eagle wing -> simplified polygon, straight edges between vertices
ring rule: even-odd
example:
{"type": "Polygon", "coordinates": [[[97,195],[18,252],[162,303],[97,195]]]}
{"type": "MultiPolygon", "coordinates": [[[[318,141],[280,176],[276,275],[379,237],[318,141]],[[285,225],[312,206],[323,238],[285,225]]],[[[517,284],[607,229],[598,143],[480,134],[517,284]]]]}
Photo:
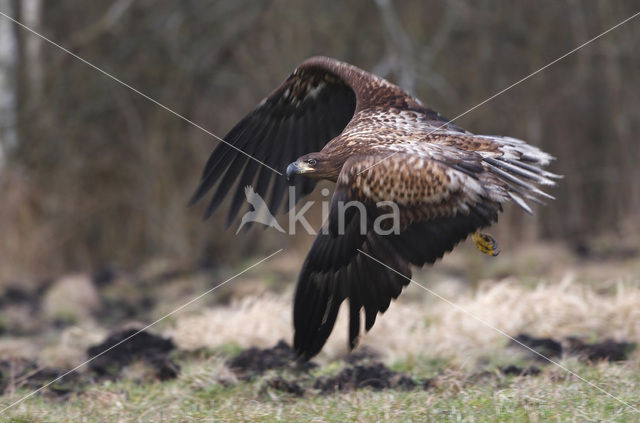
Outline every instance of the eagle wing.
{"type": "MultiPolygon", "coordinates": [[[[422,107],[410,95],[384,80],[351,65],[324,57],[314,57],[305,61],[271,94],[259,103],[257,107],[232,128],[224,138],[226,142],[219,143],[210,156],[203,171],[199,185],[189,204],[195,203],[217,184],[216,189],[205,213],[205,218],[210,216],[220,205],[233,186],[236,179],[241,179],[234,191],[228,215],[228,224],[236,217],[242,204],[244,186],[255,184],[254,191],[265,199],[270,191],[267,204],[272,213],[276,214],[287,190],[287,179],[273,171],[283,173],[286,165],[304,154],[321,150],[330,140],[340,134],[349,123],[355,112],[379,105],[422,107]]],[[[296,197],[310,193],[316,182],[308,178],[296,178],[296,197]]],[[[440,116],[432,112],[434,120],[440,116]]]]}
{"type": "Polygon", "coordinates": [[[470,234],[495,222],[501,207],[499,199],[504,197],[504,184],[483,169],[481,157],[475,153],[436,147],[430,157],[404,153],[390,155],[391,151],[364,156],[354,156],[347,161],[338,179],[326,228],[317,236],[304,264],[298,282],[294,305],[295,349],[304,358],[309,358],[319,352],[333,328],[340,304],[348,298],[350,307],[349,344],[351,348],[355,346],[361,330],[360,315],[363,308],[365,313],[365,330],[372,328],[378,313],[383,313],[411,279],[410,265],[422,266],[427,263],[433,263],[470,234]],[[390,211],[376,206],[379,201],[392,201],[398,205],[400,230],[386,235],[372,229],[376,218],[390,211]],[[339,206],[355,199],[366,207],[366,229],[361,230],[360,210],[348,207],[343,228],[336,222],[340,217],[339,206]]]}
{"type": "Polygon", "coordinates": [[[512,201],[530,212],[523,198],[537,200],[537,196],[546,196],[535,184],[552,184],[557,175],[541,170],[539,166],[548,164],[551,157],[522,141],[509,138],[477,136],[467,133],[455,132],[429,142],[397,143],[384,145],[348,159],[338,178],[328,220],[312,246],[299,277],[294,306],[295,348],[302,357],[308,359],[319,352],[333,328],[340,304],[348,298],[350,311],[349,344],[351,348],[355,346],[361,330],[360,315],[364,308],[366,331],[372,327],[378,313],[383,313],[411,279],[410,265],[422,266],[436,261],[475,231],[496,222],[503,202],[512,201]],[[382,225],[374,232],[377,218],[390,212],[389,207],[377,207],[386,200],[397,204],[398,233],[381,234],[382,225]],[[361,220],[362,210],[355,207],[345,207],[352,200],[364,206],[366,216],[364,231],[361,220]]]}

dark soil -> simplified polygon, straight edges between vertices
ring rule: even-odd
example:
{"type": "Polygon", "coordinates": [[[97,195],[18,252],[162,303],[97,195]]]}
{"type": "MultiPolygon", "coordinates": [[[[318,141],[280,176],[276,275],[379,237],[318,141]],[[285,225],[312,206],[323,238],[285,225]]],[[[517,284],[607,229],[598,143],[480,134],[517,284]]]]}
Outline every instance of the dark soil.
{"type": "Polygon", "coordinates": [[[156,303],[153,297],[146,295],[140,295],[135,297],[115,298],[104,298],[102,302],[102,307],[94,313],[95,317],[108,325],[110,324],[115,325],[119,322],[134,319],[144,314],[146,310],[152,310],[156,303]]]}
{"type": "Polygon", "coordinates": [[[507,365],[509,366],[500,367],[498,370],[504,375],[528,376],[534,376],[540,374],[541,370],[540,368],[535,366],[521,367],[514,365],[507,365]]]}
{"type": "Polygon", "coordinates": [[[390,389],[405,390],[410,390],[418,388],[427,389],[431,383],[429,379],[417,382],[407,375],[403,373],[393,371],[380,362],[375,364],[350,366],[345,368],[339,373],[332,377],[318,379],[314,385],[314,389],[320,390],[321,393],[326,394],[338,392],[347,392],[362,388],[370,388],[374,390],[390,389]]]}
{"type": "Polygon", "coordinates": [[[10,285],[4,289],[4,292],[0,296],[0,306],[20,304],[23,303],[34,303],[33,299],[37,295],[21,287],[16,285],[10,285]]]}
{"type": "MultiPolygon", "coordinates": [[[[25,308],[29,310],[30,314],[35,315],[39,312],[40,306],[40,297],[41,293],[37,290],[29,289],[16,285],[9,285],[0,290],[0,311],[5,312],[10,308],[17,307],[25,308]]],[[[31,322],[14,322],[10,324],[5,320],[4,316],[0,313],[0,335],[28,336],[33,334],[34,329],[38,327],[31,322]]]]}
{"type": "Polygon", "coordinates": [[[284,369],[296,372],[305,372],[318,366],[312,362],[302,362],[296,361],[296,355],[294,349],[281,339],[274,347],[266,349],[261,349],[254,347],[246,349],[226,362],[227,367],[241,380],[248,380],[254,377],[262,374],[269,370],[278,369],[284,369]]]}
{"type": "Polygon", "coordinates": [[[304,395],[305,391],[300,385],[297,381],[291,380],[287,380],[281,377],[274,377],[274,378],[267,380],[262,387],[260,391],[261,395],[265,393],[270,389],[278,391],[287,393],[293,395],[297,397],[301,397],[304,395]]]}
{"type": "MultiPolygon", "coordinates": [[[[519,334],[514,338],[519,342],[532,349],[545,357],[553,359],[561,356],[563,351],[561,343],[550,338],[538,338],[532,337],[526,334],[519,334]]],[[[546,362],[548,361],[537,354],[531,353],[536,359],[546,362]]],[[[524,347],[516,342],[512,341],[510,345],[525,349],[524,347]]]]}
{"type": "MultiPolygon", "coordinates": [[[[65,374],[67,370],[47,367],[39,367],[36,362],[26,359],[0,360],[0,393],[4,393],[8,389],[28,388],[33,390],[38,389],[65,374]]],[[[70,393],[78,391],[82,386],[80,379],[77,373],[70,373],[60,380],[53,383],[45,388],[43,393],[55,396],[65,396],[70,393]]]]}
{"type": "MultiPolygon", "coordinates": [[[[636,344],[631,342],[619,342],[608,339],[597,343],[587,343],[576,337],[568,337],[563,342],[549,338],[538,338],[532,337],[526,334],[519,334],[515,339],[525,345],[546,357],[552,359],[560,358],[563,354],[577,356],[585,360],[592,361],[622,361],[628,359],[629,354],[635,350],[636,344]]],[[[531,353],[531,357],[547,362],[544,358],[537,354],[531,353]]],[[[529,351],[516,342],[512,341],[510,345],[529,351]]]]}
{"type": "MultiPolygon", "coordinates": [[[[123,343],[94,359],[90,364],[90,368],[100,377],[117,378],[124,367],[137,360],[144,360],[152,366],[156,377],[161,380],[173,379],[178,375],[179,367],[169,357],[169,353],[176,348],[172,341],[146,332],[142,332],[123,343]]],[[[87,384],[92,382],[90,375],[73,372],[66,374],[69,369],[41,367],[34,361],[21,358],[0,361],[0,395],[9,389],[26,388],[36,390],[64,375],[61,379],[52,383],[43,390],[42,394],[58,397],[63,397],[73,392],[81,392],[87,384]]],[[[114,333],[102,343],[89,348],[87,352],[89,357],[94,357],[135,333],[137,331],[132,329],[114,333]]]]}
{"type": "Polygon", "coordinates": [[[371,350],[367,349],[351,354],[345,358],[346,367],[335,376],[314,378],[309,375],[308,371],[318,366],[314,363],[296,361],[295,351],[284,341],[280,341],[276,346],[266,349],[248,348],[226,362],[226,364],[240,380],[250,380],[270,370],[289,370],[297,376],[290,380],[279,376],[266,380],[261,389],[262,394],[271,389],[298,396],[304,395],[306,386],[325,395],[336,392],[347,392],[362,388],[368,388],[376,390],[389,389],[409,390],[414,389],[427,389],[430,385],[430,380],[416,381],[406,374],[393,371],[377,360],[377,354],[371,350]]]}
{"type": "Polygon", "coordinates": [[[588,344],[575,337],[567,338],[567,354],[576,355],[589,361],[623,361],[627,359],[634,350],[637,344],[629,342],[617,342],[611,339],[607,339],[599,343],[588,344]]]}
{"type": "Polygon", "coordinates": [[[179,366],[170,359],[169,353],[175,349],[174,341],[143,331],[133,336],[137,332],[136,328],[112,333],[103,343],[88,348],[87,355],[93,357],[107,351],[93,360],[90,364],[90,368],[100,376],[117,377],[124,367],[138,360],[143,360],[154,368],[156,377],[161,380],[175,379],[179,372],[179,366]],[[130,337],[131,338],[119,345],[116,344],[130,337]]]}

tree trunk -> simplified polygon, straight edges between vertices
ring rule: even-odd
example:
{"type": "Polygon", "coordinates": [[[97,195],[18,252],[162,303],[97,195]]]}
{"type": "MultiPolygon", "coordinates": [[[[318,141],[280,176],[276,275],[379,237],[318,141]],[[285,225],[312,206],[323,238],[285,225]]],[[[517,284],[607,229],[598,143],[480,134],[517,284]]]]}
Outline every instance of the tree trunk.
{"type": "MultiPolygon", "coordinates": [[[[6,152],[18,143],[18,139],[16,127],[17,115],[17,94],[16,71],[18,63],[18,43],[12,22],[7,18],[0,16],[0,168],[3,166],[6,152]]],[[[13,4],[12,0],[0,0],[0,11],[10,16],[14,16],[13,4]]]]}

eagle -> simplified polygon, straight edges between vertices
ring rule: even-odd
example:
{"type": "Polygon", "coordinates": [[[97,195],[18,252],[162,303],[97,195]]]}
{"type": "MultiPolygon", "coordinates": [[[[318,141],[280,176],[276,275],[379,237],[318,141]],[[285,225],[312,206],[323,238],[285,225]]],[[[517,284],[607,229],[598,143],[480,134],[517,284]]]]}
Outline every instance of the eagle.
{"type": "Polygon", "coordinates": [[[283,208],[289,185],[293,187],[297,199],[311,193],[319,179],[335,182],[329,215],[306,256],[297,284],[293,306],[294,347],[300,359],[307,360],[320,352],[334,326],[341,304],[348,299],[349,319],[348,336],[350,349],[355,348],[362,332],[372,328],[379,313],[383,314],[411,280],[411,268],[433,263],[471,235],[481,251],[496,253],[493,238],[478,231],[495,223],[504,203],[512,202],[528,213],[533,213],[527,202],[543,203],[542,198],[554,198],[539,189],[541,185],[552,186],[560,176],[542,169],[554,158],[536,147],[511,137],[476,135],[457,126],[396,85],[352,65],[327,57],[312,57],[300,64],[285,81],[232,128],[210,155],[190,204],[196,202],[216,187],[204,214],[207,219],[230,194],[228,224],[234,221],[242,204],[244,187],[250,185],[263,198],[274,215],[283,208]],[[397,206],[399,230],[375,230],[373,222],[387,209],[374,206],[382,201],[391,202],[397,206]],[[361,228],[363,209],[350,208],[339,225],[339,206],[351,200],[362,204],[366,213],[365,228],[361,228]]]}

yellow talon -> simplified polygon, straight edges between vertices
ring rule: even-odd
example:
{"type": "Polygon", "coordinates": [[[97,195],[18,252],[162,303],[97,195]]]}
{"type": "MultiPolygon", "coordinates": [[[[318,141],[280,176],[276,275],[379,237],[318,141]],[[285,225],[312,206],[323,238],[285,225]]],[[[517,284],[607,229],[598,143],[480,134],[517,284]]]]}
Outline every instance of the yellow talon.
{"type": "Polygon", "coordinates": [[[477,248],[483,253],[490,255],[494,257],[498,255],[501,251],[497,249],[497,243],[491,235],[483,233],[477,231],[471,236],[477,248]]]}

